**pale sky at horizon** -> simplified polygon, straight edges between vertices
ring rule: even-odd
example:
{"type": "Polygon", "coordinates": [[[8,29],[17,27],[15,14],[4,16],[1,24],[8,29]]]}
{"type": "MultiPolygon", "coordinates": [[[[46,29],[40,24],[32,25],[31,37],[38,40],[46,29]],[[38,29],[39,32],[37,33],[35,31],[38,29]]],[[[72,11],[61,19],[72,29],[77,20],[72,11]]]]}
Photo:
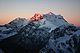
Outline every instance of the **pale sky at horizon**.
{"type": "Polygon", "coordinates": [[[60,14],[65,17],[66,20],[70,23],[72,23],[78,26],[80,26],[80,0],[42,0],[44,1],[40,0],[0,0],[0,25],[3,24],[5,24],[9,22],[17,17],[30,17],[34,15],[36,13],[34,12],[39,12],[43,14],[45,13],[49,13],[47,12],[51,11],[55,14],[60,14]]]}

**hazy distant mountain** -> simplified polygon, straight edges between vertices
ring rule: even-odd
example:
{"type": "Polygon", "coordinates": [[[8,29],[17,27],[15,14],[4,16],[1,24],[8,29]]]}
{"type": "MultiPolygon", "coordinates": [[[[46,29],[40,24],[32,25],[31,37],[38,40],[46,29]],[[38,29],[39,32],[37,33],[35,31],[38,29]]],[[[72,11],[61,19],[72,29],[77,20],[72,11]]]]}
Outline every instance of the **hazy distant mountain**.
{"type": "Polygon", "coordinates": [[[77,27],[73,25],[68,23],[63,17],[64,16],[58,15],[56,15],[51,12],[50,13],[41,15],[42,14],[35,14],[32,18],[28,19],[22,18],[17,18],[9,23],[2,26],[1,24],[0,27],[0,49],[1,53],[3,51],[5,53],[79,53],[80,47],[80,27],[77,27]]]}

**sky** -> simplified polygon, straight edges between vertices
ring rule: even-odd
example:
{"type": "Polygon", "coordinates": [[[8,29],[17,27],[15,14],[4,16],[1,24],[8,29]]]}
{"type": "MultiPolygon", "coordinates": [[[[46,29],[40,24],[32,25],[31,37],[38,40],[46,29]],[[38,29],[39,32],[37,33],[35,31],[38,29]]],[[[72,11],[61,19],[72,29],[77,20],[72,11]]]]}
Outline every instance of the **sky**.
{"type": "Polygon", "coordinates": [[[28,18],[31,17],[37,12],[44,14],[50,12],[50,11],[54,13],[55,14],[61,14],[68,22],[77,26],[80,26],[80,0],[0,0],[0,25],[9,23],[9,22],[18,17],[24,17],[28,18]]]}

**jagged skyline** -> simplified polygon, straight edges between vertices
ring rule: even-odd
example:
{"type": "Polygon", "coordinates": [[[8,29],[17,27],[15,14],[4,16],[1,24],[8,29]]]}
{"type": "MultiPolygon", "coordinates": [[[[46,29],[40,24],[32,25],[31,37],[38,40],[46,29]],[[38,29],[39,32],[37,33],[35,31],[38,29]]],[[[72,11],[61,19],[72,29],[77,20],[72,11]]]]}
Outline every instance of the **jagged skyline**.
{"type": "Polygon", "coordinates": [[[43,14],[45,13],[49,13],[47,12],[51,11],[56,14],[60,14],[65,17],[65,19],[69,22],[78,26],[80,26],[79,23],[80,25],[80,20],[79,19],[80,15],[80,11],[79,8],[80,10],[79,4],[80,6],[79,2],[80,4],[80,0],[60,0],[62,1],[56,0],[45,0],[47,1],[43,0],[45,1],[37,0],[38,1],[34,0],[0,0],[0,24],[5,24],[9,22],[14,19],[16,18],[14,17],[31,17],[36,13],[34,12],[39,12],[43,14]]]}

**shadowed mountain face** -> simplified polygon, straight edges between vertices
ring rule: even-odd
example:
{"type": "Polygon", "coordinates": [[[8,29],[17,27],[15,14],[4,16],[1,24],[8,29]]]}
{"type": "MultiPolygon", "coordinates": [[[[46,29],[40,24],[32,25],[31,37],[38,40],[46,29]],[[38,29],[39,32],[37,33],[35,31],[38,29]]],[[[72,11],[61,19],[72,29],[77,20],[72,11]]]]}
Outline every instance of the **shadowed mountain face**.
{"type": "Polygon", "coordinates": [[[1,49],[2,47],[4,51],[5,50],[7,52],[12,53],[16,53],[17,51],[17,53],[21,51],[22,52],[28,52],[28,53],[32,52],[36,53],[47,43],[50,36],[49,37],[49,32],[48,32],[43,29],[39,29],[34,26],[32,28],[32,25],[28,24],[30,25],[27,25],[19,30],[17,33],[18,34],[16,34],[11,37],[5,39],[1,41],[1,45],[0,43],[1,49]],[[33,28],[34,27],[36,28],[33,28]],[[5,45],[5,46],[4,47],[4,45],[5,45]]]}
{"type": "Polygon", "coordinates": [[[43,47],[40,51],[40,53],[79,53],[80,51],[80,28],[76,27],[72,25],[67,25],[69,26],[61,26],[50,32],[52,33],[50,33],[51,35],[47,44],[45,44],[47,45],[43,47]]]}
{"type": "Polygon", "coordinates": [[[79,52],[80,44],[80,28],[70,24],[60,15],[56,15],[50,12],[51,13],[40,15],[41,14],[36,14],[31,18],[28,20],[27,18],[27,20],[24,18],[18,18],[5,25],[1,26],[0,27],[0,52],[3,53],[77,53],[79,52]]]}

